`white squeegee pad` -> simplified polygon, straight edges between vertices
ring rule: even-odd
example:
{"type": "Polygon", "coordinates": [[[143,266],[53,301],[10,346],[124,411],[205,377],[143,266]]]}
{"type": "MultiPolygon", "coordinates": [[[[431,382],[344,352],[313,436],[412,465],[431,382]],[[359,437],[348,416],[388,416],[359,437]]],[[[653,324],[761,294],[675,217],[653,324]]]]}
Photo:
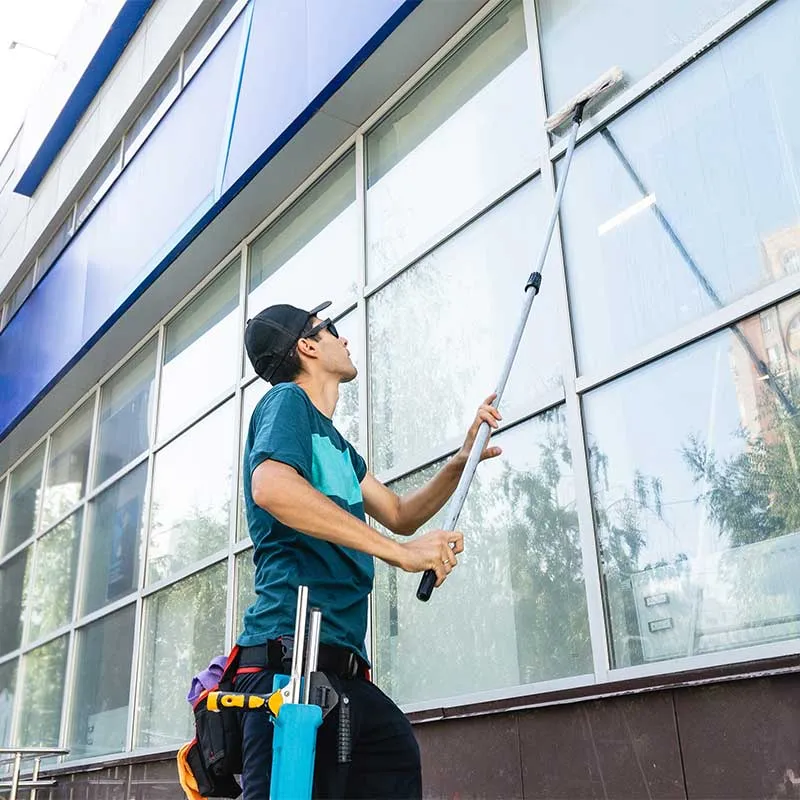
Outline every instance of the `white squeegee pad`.
{"type": "Polygon", "coordinates": [[[576,107],[582,103],[586,103],[587,107],[623,81],[624,73],[620,67],[613,67],[584,89],[545,121],[545,126],[548,132],[552,132],[561,126],[571,118],[576,107]]]}

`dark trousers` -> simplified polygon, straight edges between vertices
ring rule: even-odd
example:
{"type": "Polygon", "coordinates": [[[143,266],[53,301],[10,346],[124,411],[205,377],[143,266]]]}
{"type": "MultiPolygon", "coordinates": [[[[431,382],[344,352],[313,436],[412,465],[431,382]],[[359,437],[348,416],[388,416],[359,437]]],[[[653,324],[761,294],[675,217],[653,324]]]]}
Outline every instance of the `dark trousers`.
{"type": "MultiPolygon", "coordinates": [[[[362,678],[347,680],[328,674],[328,678],[338,693],[347,695],[350,701],[350,718],[352,737],[351,763],[337,764],[338,750],[339,705],[329,713],[318,730],[316,750],[313,794],[315,798],[339,799],[344,798],[421,798],[421,773],[419,749],[410,723],[393,702],[372,683],[362,678]]],[[[242,800],[267,800],[269,796],[273,726],[267,714],[251,712],[242,715],[243,749],[242,800]]],[[[269,694],[272,690],[274,671],[267,669],[257,673],[246,673],[236,676],[234,687],[237,692],[269,694]]]]}

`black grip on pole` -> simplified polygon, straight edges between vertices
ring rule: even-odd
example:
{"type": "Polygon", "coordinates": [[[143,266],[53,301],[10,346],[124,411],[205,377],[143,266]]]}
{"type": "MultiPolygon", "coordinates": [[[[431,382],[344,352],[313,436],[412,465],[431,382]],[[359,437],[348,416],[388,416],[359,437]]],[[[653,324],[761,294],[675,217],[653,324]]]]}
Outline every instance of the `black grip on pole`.
{"type": "Polygon", "coordinates": [[[436,582],[436,572],[430,569],[425,571],[418,587],[416,595],[420,601],[427,602],[430,598],[436,582]]]}

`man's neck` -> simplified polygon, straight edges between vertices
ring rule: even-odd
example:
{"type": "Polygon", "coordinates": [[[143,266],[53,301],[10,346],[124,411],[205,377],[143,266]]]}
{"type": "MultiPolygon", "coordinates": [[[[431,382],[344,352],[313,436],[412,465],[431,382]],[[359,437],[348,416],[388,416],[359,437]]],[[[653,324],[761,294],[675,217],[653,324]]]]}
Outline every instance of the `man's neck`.
{"type": "Polygon", "coordinates": [[[314,406],[324,415],[329,418],[333,417],[339,396],[339,381],[327,376],[323,379],[304,374],[294,382],[305,391],[314,406]]]}

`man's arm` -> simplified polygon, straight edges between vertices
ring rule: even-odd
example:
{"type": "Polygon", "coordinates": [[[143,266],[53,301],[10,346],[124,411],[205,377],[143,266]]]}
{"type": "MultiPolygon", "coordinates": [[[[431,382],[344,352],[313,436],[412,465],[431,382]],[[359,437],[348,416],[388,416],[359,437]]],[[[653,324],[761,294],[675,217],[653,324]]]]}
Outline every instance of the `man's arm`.
{"type": "MultiPolygon", "coordinates": [[[[492,404],[497,395],[491,394],[481,405],[458,453],[451,458],[433,478],[420,488],[404,496],[399,496],[380,482],[369,472],[361,483],[366,513],[393,532],[402,535],[411,535],[437,513],[456,489],[481,423],[485,421],[495,430],[502,415],[492,404]]],[[[501,454],[501,448],[487,446],[481,456],[481,461],[501,454]]]]}
{"type": "Polygon", "coordinates": [[[432,568],[437,574],[437,587],[441,584],[457,562],[456,554],[463,551],[463,535],[458,532],[432,531],[409,542],[399,543],[383,535],[342,508],[318,491],[291,467],[278,461],[268,460],[258,465],[252,474],[252,493],[255,503],[270,513],[283,524],[314,537],[364,552],[409,572],[421,572],[432,568]]]}

